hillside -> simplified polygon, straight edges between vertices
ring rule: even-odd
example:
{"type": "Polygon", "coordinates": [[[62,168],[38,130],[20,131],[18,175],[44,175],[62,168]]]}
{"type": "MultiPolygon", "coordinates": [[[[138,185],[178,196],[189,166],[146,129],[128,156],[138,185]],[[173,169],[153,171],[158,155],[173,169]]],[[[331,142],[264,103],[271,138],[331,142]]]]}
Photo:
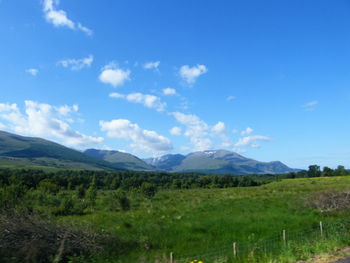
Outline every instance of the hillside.
{"type": "Polygon", "coordinates": [[[212,151],[204,151],[191,153],[185,156],[183,155],[166,155],[159,158],[155,158],[145,159],[146,162],[161,170],[177,172],[199,172],[206,173],[229,174],[261,174],[272,173],[270,174],[285,173],[295,171],[295,169],[290,168],[279,161],[267,162],[261,162],[247,158],[234,152],[223,150],[216,150],[212,151]]]}
{"type": "Polygon", "coordinates": [[[146,171],[150,171],[155,170],[154,167],[153,167],[137,157],[131,154],[118,151],[101,150],[93,149],[89,149],[84,151],[84,154],[96,158],[107,161],[125,169],[132,170],[146,171]]]}
{"type": "Polygon", "coordinates": [[[48,167],[72,169],[82,169],[105,170],[121,170],[121,167],[86,155],[80,152],[50,141],[39,138],[27,137],[17,135],[2,131],[0,131],[0,167],[48,167]]]}

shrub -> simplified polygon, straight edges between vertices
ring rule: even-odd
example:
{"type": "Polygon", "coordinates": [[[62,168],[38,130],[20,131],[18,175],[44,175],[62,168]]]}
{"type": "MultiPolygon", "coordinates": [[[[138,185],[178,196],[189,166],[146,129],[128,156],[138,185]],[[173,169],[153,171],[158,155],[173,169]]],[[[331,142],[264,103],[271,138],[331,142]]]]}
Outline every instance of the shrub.
{"type": "Polygon", "coordinates": [[[77,186],[76,190],[76,194],[78,198],[84,198],[86,193],[85,186],[83,184],[79,184],[81,185],[77,186]]]}
{"type": "Polygon", "coordinates": [[[330,191],[321,192],[314,195],[310,197],[307,201],[307,205],[312,208],[320,210],[321,212],[325,212],[339,210],[343,210],[350,209],[350,191],[342,191],[328,190],[330,191]]]}
{"type": "Polygon", "coordinates": [[[130,210],[131,207],[129,198],[127,196],[125,191],[120,190],[115,192],[114,197],[115,198],[117,199],[119,204],[122,211],[126,211],[130,210]]]}
{"type": "Polygon", "coordinates": [[[96,233],[69,225],[59,225],[33,214],[12,211],[0,216],[0,257],[3,262],[34,262],[38,263],[45,262],[67,262],[68,256],[81,255],[85,257],[108,246],[118,247],[120,243],[118,239],[108,234],[100,234],[96,233]]]}
{"type": "Polygon", "coordinates": [[[57,194],[59,192],[60,188],[60,187],[49,179],[45,179],[39,182],[38,188],[43,192],[47,194],[57,194]]]}
{"type": "Polygon", "coordinates": [[[144,196],[145,197],[150,199],[154,197],[157,191],[157,189],[155,185],[150,183],[143,183],[141,187],[141,191],[144,196]]]}

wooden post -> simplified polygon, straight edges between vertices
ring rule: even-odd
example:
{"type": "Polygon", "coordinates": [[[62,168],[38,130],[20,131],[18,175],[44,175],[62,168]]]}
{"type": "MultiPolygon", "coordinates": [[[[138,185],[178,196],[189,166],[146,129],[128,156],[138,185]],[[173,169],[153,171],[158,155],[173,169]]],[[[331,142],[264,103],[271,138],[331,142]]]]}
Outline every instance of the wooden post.
{"type": "Polygon", "coordinates": [[[173,252],[171,252],[170,255],[170,263],[173,263],[173,252]]]}
{"type": "Polygon", "coordinates": [[[285,246],[286,244],[286,230],[283,230],[283,240],[285,246]]]}
{"type": "Polygon", "coordinates": [[[236,257],[237,255],[237,251],[236,242],[233,242],[233,256],[236,257]]]}
{"type": "Polygon", "coordinates": [[[320,229],[321,237],[323,237],[323,224],[321,220],[320,222],[320,229]]]}

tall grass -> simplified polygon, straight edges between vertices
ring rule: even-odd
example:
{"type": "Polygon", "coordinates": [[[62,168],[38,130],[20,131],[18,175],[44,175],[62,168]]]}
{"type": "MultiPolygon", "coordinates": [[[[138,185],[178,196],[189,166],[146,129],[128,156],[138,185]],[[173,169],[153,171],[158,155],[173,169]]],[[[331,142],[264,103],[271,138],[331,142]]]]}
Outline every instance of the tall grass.
{"type": "MultiPolygon", "coordinates": [[[[325,214],[304,206],[307,197],[315,192],[330,189],[346,189],[350,184],[350,177],[337,177],[335,178],[321,178],[285,180],[258,187],[219,189],[207,189],[173,190],[161,191],[151,200],[144,198],[137,194],[129,193],[132,208],[128,211],[109,211],[108,198],[108,191],[99,191],[96,206],[92,213],[81,216],[59,217],[63,221],[72,221],[79,224],[88,224],[97,229],[112,232],[124,241],[138,241],[137,245],[123,255],[116,257],[101,256],[91,261],[96,262],[165,262],[170,252],[174,252],[175,260],[190,255],[202,255],[223,250],[223,258],[213,259],[208,258],[206,262],[213,262],[217,260],[224,262],[230,262],[230,258],[225,251],[231,251],[233,241],[238,243],[238,249],[244,250],[243,244],[257,244],[280,237],[283,229],[290,233],[303,233],[315,228],[321,220],[327,225],[331,225],[343,218],[348,217],[350,213],[346,212],[330,213],[325,214]]],[[[286,247],[281,243],[274,249],[248,249],[236,262],[292,262],[297,259],[324,251],[328,251],[345,244],[348,239],[341,238],[330,234],[328,239],[321,240],[306,236],[296,239],[290,238],[286,247]]]]}

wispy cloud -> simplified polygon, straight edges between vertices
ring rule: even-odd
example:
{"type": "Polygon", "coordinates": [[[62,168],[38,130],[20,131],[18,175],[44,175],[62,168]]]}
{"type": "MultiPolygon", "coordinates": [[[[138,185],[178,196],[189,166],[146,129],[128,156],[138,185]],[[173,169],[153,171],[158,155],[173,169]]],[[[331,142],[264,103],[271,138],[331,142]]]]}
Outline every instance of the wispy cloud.
{"type": "Polygon", "coordinates": [[[33,76],[36,76],[39,72],[39,70],[34,68],[29,68],[31,69],[28,69],[25,71],[33,76]]]}
{"type": "Polygon", "coordinates": [[[261,146],[256,142],[259,141],[271,141],[271,138],[267,137],[268,136],[255,135],[253,136],[247,136],[239,139],[235,146],[247,146],[255,148],[257,148],[261,146]]]}
{"type": "Polygon", "coordinates": [[[124,99],[130,102],[144,105],[145,107],[154,109],[160,112],[165,111],[166,107],[166,103],[162,102],[160,98],[154,95],[138,93],[123,94],[117,93],[112,93],[108,95],[110,96],[108,97],[119,99],[124,99]]]}
{"type": "Polygon", "coordinates": [[[160,66],[160,61],[152,61],[154,62],[150,61],[152,62],[148,62],[143,65],[143,68],[146,69],[151,69],[158,70],[159,64],[160,66]]]}
{"type": "Polygon", "coordinates": [[[87,67],[90,67],[93,62],[94,59],[92,55],[89,55],[88,57],[80,59],[67,59],[58,61],[57,64],[63,67],[68,68],[69,68],[74,71],[77,71],[87,67]]]}
{"type": "Polygon", "coordinates": [[[236,97],[234,96],[228,96],[226,99],[226,101],[231,101],[236,99],[236,97]]]}
{"type": "Polygon", "coordinates": [[[171,88],[166,88],[162,90],[164,95],[169,95],[167,96],[172,95],[176,95],[177,93],[175,89],[171,88]]]}
{"type": "Polygon", "coordinates": [[[301,106],[307,111],[311,111],[315,110],[315,108],[319,103],[318,101],[314,100],[315,101],[311,101],[307,103],[306,103],[303,105],[301,106]]]}
{"type": "Polygon", "coordinates": [[[44,0],[43,3],[43,9],[45,17],[48,22],[52,24],[56,27],[66,27],[73,30],[79,30],[85,33],[86,35],[90,36],[94,33],[93,32],[92,30],[82,25],[81,23],[77,22],[77,23],[68,18],[67,13],[63,10],[58,9],[57,7],[59,3],[59,0],[44,0]]]}

